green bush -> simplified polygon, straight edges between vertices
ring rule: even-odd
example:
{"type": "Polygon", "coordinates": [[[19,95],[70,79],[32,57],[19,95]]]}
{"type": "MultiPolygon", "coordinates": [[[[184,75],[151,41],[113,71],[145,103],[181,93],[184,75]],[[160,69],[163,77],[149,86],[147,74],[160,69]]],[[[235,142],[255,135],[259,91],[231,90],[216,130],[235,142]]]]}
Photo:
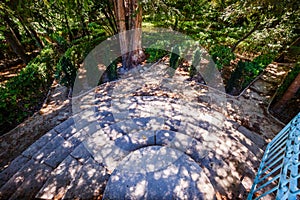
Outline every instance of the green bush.
{"type": "Polygon", "coordinates": [[[40,54],[34,59],[24,68],[23,68],[18,76],[12,78],[5,84],[0,86],[0,134],[4,133],[20,123],[27,117],[31,115],[33,111],[37,109],[41,104],[45,94],[51,84],[53,80],[52,74],[54,70],[53,67],[56,63],[58,59],[57,52],[54,51],[51,46],[47,46],[49,47],[44,48],[40,54]]]}
{"type": "Polygon", "coordinates": [[[229,47],[224,46],[220,45],[216,45],[212,47],[209,52],[210,55],[214,61],[218,69],[221,70],[224,66],[229,65],[230,65],[230,61],[235,59],[236,58],[234,54],[229,47]]]}
{"type": "Polygon", "coordinates": [[[239,61],[237,66],[233,73],[232,73],[230,78],[227,83],[226,90],[227,92],[231,94],[235,94],[238,92],[240,92],[245,88],[263,71],[267,65],[271,63],[275,57],[273,54],[264,54],[266,55],[261,55],[257,57],[252,61],[251,62],[245,61],[247,62],[239,61]]]}
{"type": "Polygon", "coordinates": [[[118,78],[117,67],[118,59],[117,59],[114,61],[108,66],[106,72],[107,70],[108,77],[110,81],[115,80],[118,78]]]}
{"type": "Polygon", "coordinates": [[[180,49],[178,45],[175,45],[172,50],[171,54],[170,55],[170,67],[174,69],[177,69],[179,64],[180,53],[180,49]]]}
{"type": "Polygon", "coordinates": [[[151,63],[154,62],[158,61],[161,58],[167,54],[167,51],[161,49],[151,48],[146,48],[145,50],[145,54],[148,55],[147,62],[151,63]]]}
{"type": "MultiPolygon", "coordinates": [[[[84,41],[84,39],[80,40],[82,43],[75,45],[68,49],[65,53],[60,59],[56,67],[55,77],[61,84],[66,86],[68,87],[72,87],[74,83],[76,77],[76,73],[81,64],[84,60],[84,59],[93,48],[101,42],[106,39],[106,36],[102,34],[102,36],[97,38],[93,39],[86,37],[84,41]]],[[[78,40],[76,43],[79,42],[78,40]]]]}

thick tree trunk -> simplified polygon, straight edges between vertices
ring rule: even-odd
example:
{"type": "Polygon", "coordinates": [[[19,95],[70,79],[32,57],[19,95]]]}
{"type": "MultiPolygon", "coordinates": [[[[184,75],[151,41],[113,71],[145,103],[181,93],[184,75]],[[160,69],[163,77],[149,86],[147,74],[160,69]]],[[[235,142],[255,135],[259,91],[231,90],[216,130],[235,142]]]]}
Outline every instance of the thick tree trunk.
{"type": "Polygon", "coordinates": [[[123,68],[128,69],[130,68],[130,64],[128,58],[128,53],[127,55],[128,49],[128,40],[126,31],[125,12],[125,4],[124,0],[117,0],[115,1],[114,2],[115,12],[117,21],[119,36],[120,47],[122,56],[122,64],[123,68]]]}
{"type": "Polygon", "coordinates": [[[299,73],[291,84],[283,95],[281,99],[275,104],[274,109],[277,112],[281,112],[285,106],[288,101],[292,98],[294,97],[294,96],[300,88],[300,73],[299,73]]]}
{"type": "Polygon", "coordinates": [[[13,50],[23,61],[23,62],[27,64],[29,61],[29,59],[25,52],[25,50],[20,42],[16,36],[14,32],[8,24],[6,26],[6,30],[4,32],[4,36],[6,40],[10,45],[13,50]]]}
{"type": "Polygon", "coordinates": [[[142,20],[142,8],[138,0],[118,0],[114,2],[114,6],[117,24],[119,35],[120,46],[122,54],[122,60],[123,68],[128,69],[132,68],[138,65],[145,57],[145,55],[142,49],[141,38],[142,34],[141,30],[142,20]],[[132,30],[130,35],[124,32],[128,30],[132,30]]]}
{"type": "Polygon", "coordinates": [[[133,67],[137,66],[139,63],[145,59],[145,55],[142,49],[142,42],[141,44],[142,36],[142,29],[141,31],[142,25],[142,8],[138,1],[139,0],[133,0],[131,1],[130,10],[131,10],[130,17],[131,29],[134,29],[131,40],[132,50],[133,50],[130,54],[130,58],[132,66],[133,67]]]}

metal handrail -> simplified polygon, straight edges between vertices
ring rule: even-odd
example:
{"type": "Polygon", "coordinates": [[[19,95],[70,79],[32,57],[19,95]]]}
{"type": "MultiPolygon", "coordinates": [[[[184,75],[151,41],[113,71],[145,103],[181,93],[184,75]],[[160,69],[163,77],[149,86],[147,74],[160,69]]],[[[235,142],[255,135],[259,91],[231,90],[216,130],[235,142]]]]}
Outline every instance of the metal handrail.
{"type": "Polygon", "coordinates": [[[273,139],[268,145],[266,149],[252,187],[246,200],[260,199],[268,195],[273,195],[276,199],[281,200],[292,200],[300,198],[300,112],[298,115],[291,120],[273,139]]]}

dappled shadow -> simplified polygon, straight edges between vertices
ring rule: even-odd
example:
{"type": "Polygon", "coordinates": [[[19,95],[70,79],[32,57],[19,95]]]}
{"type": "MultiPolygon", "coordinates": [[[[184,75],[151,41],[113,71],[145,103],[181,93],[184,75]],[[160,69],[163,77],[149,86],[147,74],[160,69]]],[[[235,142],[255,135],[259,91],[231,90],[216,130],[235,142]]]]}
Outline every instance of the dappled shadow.
{"type": "MultiPolygon", "coordinates": [[[[180,198],[191,197],[204,197],[216,193],[232,199],[243,198],[246,192],[251,186],[255,171],[258,166],[259,149],[247,135],[240,133],[236,124],[226,119],[226,98],[224,104],[223,97],[224,93],[218,93],[205,86],[193,85],[166,77],[154,79],[151,83],[145,84],[151,76],[142,80],[131,78],[104,84],[85,94],[73,99],[73,103],[80,102],[80,106],[73,109],[73,117],[56,127],[43,139],[39,140],[37,147],[33,146],[23,153],[24,164],[33,160],[44,166],[51,168],[47,178],[36,186],[37,197],[76,197],[81,198],[85,195],[92,198],[102,194],[110,173],[113,173],[108,184],[107,191],[109,191],[111,181],[117,181],[113,186],[118,188],[126,194],[131,194],[143,198],[146,194],[150,197],[164,195],[160,197],[170,198],[175,195],[180,198]],[[160,148],[153,145],[165,146],[172,152],[178,152],[173,155],[166,152],[160,156],[146,158],[143,153],[131,162],[130,157],[136,152],[143,152],[143,149],[152,148],[160,148]],[[130,186],[125,188],[125,182],[130,186]],[[162,84],[162,88],[156,85],[162,84]]],[[[13,175],[19,172],[19,167],[8,178],[5,184],[18,179],[13,175]]],[[[34,182],[34,176],[24,179],[34,182]]],[[[116,191],[112,195],[120,195],[116,191]]]]}
{"type": "Polygon", "coordinates": [[[150,147],[144,148],[134,152],[124,159],[118,168],[112,174],[106,187],[104,195],[104,199],[167,199],[214,199],[214,190],[206,177],[202,172],[202,170],[196,163],[181,152],[169,148],[154,146],[150,147]]]}

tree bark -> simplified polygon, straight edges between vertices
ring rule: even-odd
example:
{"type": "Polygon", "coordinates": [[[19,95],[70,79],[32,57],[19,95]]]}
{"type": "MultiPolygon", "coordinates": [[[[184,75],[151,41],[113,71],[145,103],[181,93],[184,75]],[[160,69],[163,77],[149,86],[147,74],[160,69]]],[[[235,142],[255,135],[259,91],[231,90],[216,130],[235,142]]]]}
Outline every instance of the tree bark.
{"type": "Polygon", "coordinates": [[[32,37],[32,39],[33,37],[39,49],[43,49],[44,45],[42,41],[38,36],[36,31],[34,30],[33,26],[29,23],[27,23],[27,26],[30,33],[32,37]]]}
{"type": "Polygon", "coordinates": [[[300,88],[300,73],[299,73],[291,84],[283,95],[281,99],[275,104],[274,109],[277,112],[281,112],[285,106],[288,101],[292,98],[294,97],[294,96],[300,88]]]}
{"type": "Polygon", "coordinates": [[[116,18],[119,35],[120,46],[122,55],[122,62],[123,68],[128,69],[132,68],[138,65],[145,57],[145,55],[142,49],[141,41],[142,31],[141,33],[142,17],[142,8],[138,0],[118,0],[114,2],[114,7],[116,18]],[[128,30],[132,30],[130,36],[125,32],[128,30]]]}
{"type": "Polygon", "coordinates": [[[6,40],[10,45],[15,53],[23,60],[23,62],[27,64],[29,61],[29,59],[25,52],[25,50],[20,42],[16,36],[14,32],[8,24],[6,26],[6,30],[4,32],[4,36],[6,40]]]}
{"type": "Polygon", "coordinates": [[[123,0],[117,0],[115,1],[114,2],[115,12],[117,21],[119,36],[120,47],[122,56],[122,65],[124,69],[128,69],[130,68],[129,64],[128,60],[129,62],[127,51],[128,53],[128,40],[126,31],[125,12],[125,1],[123,0]]]}
{"type": "Polygon", "coordinates": [[[145,55],[142,49],[142,42],[141,44],[142,36],[142,29],[141,31],[142,25],[142,8],[138,1],[139,0],[132,0],[131,3],[130,9],[131,11],[130,15],[131,29],[134,29],[131,40],[132,50],[130,54],[131,63],[132,67],[134,67],[138,65],[139,63],[145,59],[145,55]]]}

